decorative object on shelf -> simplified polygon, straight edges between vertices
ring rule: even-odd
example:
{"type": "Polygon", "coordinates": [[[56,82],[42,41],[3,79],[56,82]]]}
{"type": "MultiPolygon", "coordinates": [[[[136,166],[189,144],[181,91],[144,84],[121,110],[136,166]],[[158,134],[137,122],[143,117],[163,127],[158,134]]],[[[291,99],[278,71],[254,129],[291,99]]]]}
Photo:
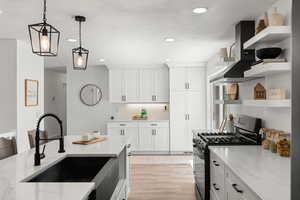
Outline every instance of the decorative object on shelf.
{"type": "Polygon", "coordinates": [[[268,12],[265,12],[264,15],[264,21],[267,28],[269,25],[269,19],[268,12]]]}
{"type": "Polygon", "coordinates": [[[38,55],[41,56],[56,56],[58,55],[58,51],[60,36],[60,32],[53,26],[47,23],[46,12],[46,0],[43,1],[44,4],[43,17],[43,22],[35,24],[28,25],[28,27],[30,39],[32,50],[33,53],[38,55]]]}
{"type": "Polygon", "coordinates": [[[88,106],[94,106],[98,104],[101,101],[102,97],[102,92],[100,88],[96,85],[92,84],[87,84],[82,87],[80,91],[80,99],[82,103],[88,106]]]}
{"type": "Polygon", "coordinates": [[[274,100],[282,100],[286,99],[286,89],[280,88],[276,88],[272,89],[273,88],[267,90],[267,99],[274,100]]]}
{"type": "Polygon", "coordinates": [[[267,27],[265,23],[265,21],[266,20],[263,19],[259,20],[259,21],[258,25],[256,29],[256,34],[258,34],[259,33],[267,27]]]}
{"type": "Polygon", "coordinates": [[[148,119],[147,112],[148,111],[144,108],[142,109],[141,110],[141,118],[144,119],[148,119]]]}
{"type": "Polygon", "coordinates": [[[284,24],[284,16],[278,12],[278,9],[279,8],[275,7],[270,19],[270,26],[283,26],[284,24]]]}
{"type": "Polygon", "coordinates": [[[260,60],[269,59],[275,59],[279,57],[282,52],[282,49],[277,47],[273,47],[271,48],[264,48],[256,50],[256,54],[257,58],[262,59],[260,60]]]}
{"type": "Polygon", "coordinates": [[[290,141],[287,139],[286,138],[279,140],[279,141],[277,145],[277,151],[280,156],[285,157],[289,157],[290,155],[290,141]]]}
{"type": "Polygon", "coordinates": [[[39,104],[38,98],[39,82],[38,80],[34,80],[26,79],[25,82],[25,106],[29,107],[30,106],[38,106],[39,104]]]}
{"type": "Polygon", "coordinates": [[[79,47],[72,49],[73,67],[74,70],[86,70],[88,64],[88,60],[89,50],[86,49],[82,47],[81,26],[82,22],[85,22],[86,20],[87,19],[83,16],[75,16],[75,21],[78,22],[79,22],[79,47]]]}
{"type": "Polygon", "coordinates": [[[265,100],[266,98],[266,90],[263,86],[263,85],[259,83],[255,86],[254,91],[254,99],[257,100],[265,100]]]}
{"type": "Polygon", "coordinates": [[[226,47],[225,48],[221,48],[219,53],[221,62],[233,62],[235,60],[234,57],[231,57],[231,51],[229,56],[228,54],[228,51],[226,47]]]}
{"type": "Polygon", "coordinates": [[[226,95],[224,99],[233,100],[238,100],[239,98],[239,87],[238,83],[232,83],[234,84],[227,85],[226,88],[226,95]]]}

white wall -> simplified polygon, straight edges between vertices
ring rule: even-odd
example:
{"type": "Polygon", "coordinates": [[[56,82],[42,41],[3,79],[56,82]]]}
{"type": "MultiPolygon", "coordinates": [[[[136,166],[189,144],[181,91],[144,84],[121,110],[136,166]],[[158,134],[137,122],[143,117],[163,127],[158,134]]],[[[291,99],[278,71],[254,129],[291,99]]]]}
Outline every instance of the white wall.
{"type": "Polygon", "coordinates": [[[17,71],[16,66],[17,58],[16,49],[17,45],[17,41],[12,39],[11,40],[5,39],[0,39],[0,58],[1,62],[0,85],[1,96],[0,103],[0,134],[7,132],[11,130],[16,130],[17,126],[17,95],[16,91],[17,85],[17,79],[16,75],[17,71]]]}
{"type": "Polygon", "coordinates": [[[71,67],[67,67],[67,135],[79,134],[83,134],[84,132],[98,130],[105,132],[106,128],[106,121],[108,121],[113,110],[113,105],[108,102],[108,70],[103,66],[97,66],[93,67],[89,66],[86,71],[81,71],[75,70],[71,67]],[[94,84],[101,88],[103,96],[103,98],[100,103],[92,107],[84,105],[80,100],[79,95],[80,89],[87,84],[94,84]]]}
{"type": "MultiPolygon", "coordinates": [[[[37,121],[40,116],[44,113],[44,58],[33,54],[31,50],[31,45],[23,41],[17,41],[17,103],[17,142],[18,152],[22,152],[25,150],[29,149],[28,131],[36,128],[37,121]],[[34,107],[25,107],[25,79],[39,80],[39,105],[34,107]]],[[[44,128],[42,123],[41,129],[44,128]]]]}
{"type": "MultiPolygon", "coordinates": [[[[283,130],[290,132],[291,130],[291,109],[283,108],[265,108],[247,107],[240,105],[229,105],[228,108],[228,113],[239,114],[244,114],[256,117],[259,117],[263,119],[263,124],[265,127],[278,129],[283,130]]],[[[292,96],[291,95],[291,73],[287,73],[265,78],[240,84],[240,99],[253,99],[253,89],[258,82],[262,83],[266,88],[284,88],[288,90],[288,97],[292,96]]],[[[286,24],[290,26],[291,8],[291,0],[280,0],[276,3],[275,3],[268,11],[270,17],[274,7],[278,7],[280,13],[286,15],[286,24]]],[[[291,40],[287,38],[287,40],[275,45],[284,49],[283,57],[284,57],[291,61],[291,40]]],[[[208,63],[207,67],[208,75],[209,75],[215,72],[219,69],[218,65],[216,63],[217,57],[213,57],[208,63]]],[[[212,115],[211,104],[208,104],[208,119],[211,119],[212,115]]],[[[208,99],[210,103],[212,95],[208,91],[208,99]]],[[[211,120],[207,120],[209,121],[208,127],[212,127],[211,120]]],[[[262,14],[261,16],[257,16],[256,19],[257,21],[264,15],[262,14]]],[[[268,47],[263,45],[257,48],[268,47]]]]}
{"type": "MultiPolygon", "coordinates": [[[[66,134],[67,127],[66,116],[66,73],[59,72],[47,69],[45,71],[45,81],[44,79],[45,85],[45,94],[44,92],[45,98],[45,113],[53,113],[57,115],[62,121],[63,122],[64,134],[66,134]]],[[[46,119],[45,122],[45,131],[46,129],[50,137],[55,137],[59,135],[60,131],[58,123],[55,120],[51,119],[46,119]]]]}

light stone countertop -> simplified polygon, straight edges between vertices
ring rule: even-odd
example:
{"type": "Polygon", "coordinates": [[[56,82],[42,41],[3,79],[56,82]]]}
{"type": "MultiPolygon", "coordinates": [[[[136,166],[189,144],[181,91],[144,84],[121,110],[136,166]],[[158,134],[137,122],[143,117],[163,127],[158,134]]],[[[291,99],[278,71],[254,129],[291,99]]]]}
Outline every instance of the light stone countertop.
{"type": "Polygon", "coordinates": [[[34,166],[34,153],[35,149],[32,149],[25,152],[0,161],[0,200],[76,200],[83,200],[87,198],[90,193],[94,188],[94,183],[31,183],[21,182],[25,179],[35,176],[51,166],[55,163],[69,155],[78,156],[90,156],[117,157],[127,144],[127,137],[115,137],[109,136],[107,140],[97,143],[89,145],[73,145],[72,142],[80,139],[80,136],[65,136],[65,153],[57,153],[59,146],[59,142],[55,141],[48,143],[45,152],[46,158],[41,160],[41,166],[34,166]]]}
{"type": "Polygon", "coordinates": [[[261,146],[210,146],[209,149],[213,152],[220,158],[221,158],[228,167],[255,193],[263,200],[290,200],[291,180],[291,158],[281,157],[277,154],[272,153],[268,150],[264,150],[261,146]]]}

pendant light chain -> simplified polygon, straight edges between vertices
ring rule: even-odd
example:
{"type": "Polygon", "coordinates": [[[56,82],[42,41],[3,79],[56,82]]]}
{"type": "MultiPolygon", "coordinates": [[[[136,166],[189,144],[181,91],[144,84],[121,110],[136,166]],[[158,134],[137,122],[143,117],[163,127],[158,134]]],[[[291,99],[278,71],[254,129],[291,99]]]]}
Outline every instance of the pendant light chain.
{"type": "Polygon", "coordinates": [[[82,38],[81,33],[81,20],[79,23],[79,37],[80,49],[82,46],[82,41],[81,36],[82,38]]]}
{"type": "Polygon", "coordinates": [[[46,11],[47,7],[46,8],[47,4],[46,6],[46,0],[44,0],[44,5],[43,16],[43,20],[45,24],[47,20],[46,15],[46,13],[47,9],[46,11]]]}

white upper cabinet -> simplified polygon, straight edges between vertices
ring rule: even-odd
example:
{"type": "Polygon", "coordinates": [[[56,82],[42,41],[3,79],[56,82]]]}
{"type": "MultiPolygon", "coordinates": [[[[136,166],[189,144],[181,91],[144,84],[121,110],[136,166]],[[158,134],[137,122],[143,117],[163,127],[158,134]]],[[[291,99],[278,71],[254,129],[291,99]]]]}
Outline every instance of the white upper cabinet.
{"type": "Polygon", "coordinates": [[[205,80],[206,73],[205,68],[201,67],[189,67],[187,68],[171,68],[170,71],[170,85],[171,91],[205,91],[205,84],[203,84],[203,80],[205,80]]]}
{"type": "Polygon", "coordinates": [[[111,69],[109,72],[109,96],[110,102],[117,103],[131,103],[138,102],[139,98],[139,92],[138,88],[139,82],[139,71],[134,69],[130,69],[126,70],[122,69],[111,69]]]}
{"type": "Polygon", "coordinates": [[[125,95],[126,99],[125,101],[128,102],[138,102],[139,100],[139,77],[139,70],[134,69],[130,69],[128,70],[124,70],[124,87],[125,93],[122,95],[125,95]]]}
{"type": "Polygon", "coordinates": [[[155,85],[155,98],[154,100],[158,102],[169,102],[169,70],[166,68],[155,69],[154,83],[155,85]]]}
{"type": "Polygon", "coordinates": [[[109,69],[109,84],[110,98],[110,102],[115,103],[165,103],[169,102],[169,72],[167,68],[149,68],[145,69],[109,69]]]}
{"type": "Polygon", "coordinates": [[[155,82],[154,84],[155,78],[155,70],[153,69],[141,69],[140,72],[140,101],[143,102],[150,102],[154,100],[155,88],[154,89],[155,82]]]}

